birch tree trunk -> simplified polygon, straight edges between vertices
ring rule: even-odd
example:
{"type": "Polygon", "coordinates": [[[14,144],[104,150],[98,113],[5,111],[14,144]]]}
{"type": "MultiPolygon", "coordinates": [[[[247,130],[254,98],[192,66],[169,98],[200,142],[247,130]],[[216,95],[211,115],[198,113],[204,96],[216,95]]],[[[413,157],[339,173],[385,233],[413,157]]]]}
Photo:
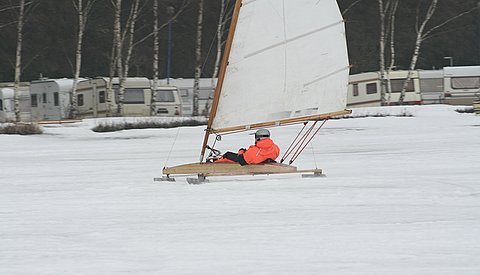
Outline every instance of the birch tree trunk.
{"type": "Polygon", "coordinates": [[[25,10],[25,0],[20,0],[19,7],[20,7],[19,11],[17,29],[17,36],[16,57],[15,68],[14,91],[14,100],[15,120],[17,123],[21,121],[20,114],[20,98],[19,91],[21,76],[21,66],[22,52],[23,34],[24,16],[25,10]]]}
{"type": "Polygon", "coordinates": [[[117,107],[117,115],[123,115],[124,88],[124,84],[122,60],[122,46],[123,42],[121,36],[121,8],[122,0],[116,0],[115,8],[114,31],[114,46],[115,52],[114,56],[119,82],[118,98],[117,107]]]}
{"type": "Polygon", "coordinates": [[[123,69],[120,74],[120,69],[119,71],[120,87],[121,109],[120,115],[123,115],[124,88],[125,83],[129,73],[129,65],[133,50],[135,29],[136,21],[138,17],[139,5],[140,0],[135,0],[131,8],[126,27],[124,28],[126,29],[125,33],[121,38],[120,48],[119,52],[120,54],[119,56],[120,64],[123,64],[123,69]],[[123,48],[123,43],[128,40],[128,46],[127,44],[125,59],[123,60],[122,50],[123,48]]]}
{"type": "Polygon", "coordinates": [[[197,29],[196,48],[196,58],[195,77],[194,81],[193,104],[193,116],[199,116],[199,84],[201,73],[201,66],[202,68],[201,59],[201,52],[202,38],[203,16],[203,0],[199,0],[198,13],[197,29]]]}
{"type": "Polygon", "coordinates": [[[379,58],[380,80],[380,97],[382,106],[386,105],[386,96],[385,98],[387,87],[387,82],[385,66],[385,60],[386,32],[385,28],[386,16],[386,10],[385,5],[383,0],[378,0],[379,7],[380,21],[380,30],[379,53],[379,58]]]}
{"type": "Polygon", "coordinates": [[[214,66],[214,71],[212,77],[212,79],[217,77],[220,65],[222,53],[223,37],[223,33],[225,24],[224,20],[225,16],[225,0],[221,0],[221,4],[219,18],[216,32],[217,36],[217,49],[216,58],[214,66]]]}
{"type": "Polygon", "coordinates": [[[387,101],[387,105],[391,105],[391,97],[392,89],[391,85],[390,74],[394,69],[396,67],[395,62],[396,62],[395,39],[396,14],[399,2],[399,0],[393,0],[393,4],[392,5],[391,10],[389,13],[389,28],[390,50],[390,63],[388,67],[387,76],[387,95],[388,93],[387,101]]]}
{"type": "Polygon", "coordinates": [[[112,105],[113,107],[113,102],[115,102],[115,95],[113,89],[113,78],[115,73],[116,61],[115,63],[116,57],[115,59],[116,40],[116,36],[114,35],[112,46],[110,59],[109,78],[107,84],[107,95],[106,99],[107,105],[107,116],[112,116],[113,114],[112,105]]]}
{"type": "Polygon", "coordinates": [[[342,11],[342,15],[344,15],[352,8],[357,4],[363,0],[357,0],[352,3],[346,8],[342,11]]]}
{"type": "MultiPolygon", "coordinates": [[[[214,79],[217,78],[219,70],[222,54],[223,39],[223,35],[225,23],[224,18],[225,20],[225,0],[221,0],[221,4],[219,18],[216,32],[217,34],[217,49],[216,58],[214,66],[214,71],[212,75],[211,84],[212,88],[215,84],[215,83],[214,79]]],[[[204,114],[206,117],[209,113],[211,101],[214,98],[210,98],[210,94],[209,97],[207,101],[205,107],[204,114]]]]}
{"type": "Polygon", "coordinates": [[[70,118],[76,118],[78,109],[77,96],[77,89],[78,81],[80,76],[81,68],[82,53],[83,39],[86,25],[89,13],[93,4],[97,0],[87,1],[85,7],[83,4],[83,0],[72,0],[75,8],[78,14],[78,29],[76,51],[76,59],[74,76],[74,80],[72,90],[71,101],[70,118]]]}
{"type": "Polygon", "coordinates": [[[129,22],[128,44],[127,51],[124,62],[124,69],[123,74],[124,78],[128,77],[129,71],[129,65],[133,50],[134,44],[134,38],[136,22],[138,17],[139,8],[139,4],[140,0],[135,0],[132,8],[130,14],[129,18],[130,18],[129,22]]]}
{"type": "MultiPolygon", "coordinates": [[[[432,1],[426,13],[426,15],[422,23],[418,29],[417,27],[417,32],[415,45],[408,72],[402,88],[398,103],[399,105],[403,105],[406,91],[407,87],[408,89],[408,84],[411,79],[412,73],[416,66],[420,52],[421,44],[425,40],[426,36],[424,34],[425,29],[427,24],[435,12],[438,0],[432,0],[432,1]]],[[[421,21],[418,14],[417,16],[417,22],[421,21]]],[[[429,30],[426,34],[430,33],[429,30]]]]}
{"type": "Polygon", "coordinates": [[[153,14],[154,18],[153,31],[153,87],[150,105],[151,107],[151,115],[154,116],[155,114],[155,110],[154,103],[157,96],[157,89],[159,74],[159,63],[159,40],[158,33],[159,29],[158,14],[158,0],[153,0],[153,14]]]}

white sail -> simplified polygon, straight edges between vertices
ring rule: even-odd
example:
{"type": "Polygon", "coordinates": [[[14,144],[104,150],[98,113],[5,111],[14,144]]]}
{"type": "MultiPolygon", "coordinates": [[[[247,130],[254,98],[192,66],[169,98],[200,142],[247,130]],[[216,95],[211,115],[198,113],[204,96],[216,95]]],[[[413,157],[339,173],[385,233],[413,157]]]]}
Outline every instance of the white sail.
{"type": "Polygon", "coordinates": [[[237,126],[248,126],[254,124],[335,112],[345,110],[349,67],[343,20],[335,0],[244,0],[240,12],[223,84],[218,103],[216,114],[211,122],[213,130],[237,126]]]}

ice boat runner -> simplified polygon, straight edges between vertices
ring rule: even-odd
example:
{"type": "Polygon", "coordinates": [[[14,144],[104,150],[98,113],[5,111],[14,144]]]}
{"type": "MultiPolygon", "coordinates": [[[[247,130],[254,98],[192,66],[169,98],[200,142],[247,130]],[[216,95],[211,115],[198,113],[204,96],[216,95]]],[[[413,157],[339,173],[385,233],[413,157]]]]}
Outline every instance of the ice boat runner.
{"type": "MultiPolygon", "coordinates": [[[[212,135],[217,138],[221,134],[313,121],[314,125],[298,136],[294,144],[287,152],[293,151],[290,165],[298,154],[318,130],[313,128],[317,122],[323,120],[323,124],[328,118],[349,113],[345,108],[348,83],[349,66],[343,19],[335,0],[236,0],[235,6],[224,54],[200,157],[200,162],[165,168],[162,173],[168,176],[178,174],[197,174],[201,180],[206,176],[227,175],[290,173],[304,172],[293,166],[281,163],[249,165],[241,166],[235,163],[204,163],[206,150],[212,135]]],[[[320,173],[320,168],[306,171],[320,173]]]]}

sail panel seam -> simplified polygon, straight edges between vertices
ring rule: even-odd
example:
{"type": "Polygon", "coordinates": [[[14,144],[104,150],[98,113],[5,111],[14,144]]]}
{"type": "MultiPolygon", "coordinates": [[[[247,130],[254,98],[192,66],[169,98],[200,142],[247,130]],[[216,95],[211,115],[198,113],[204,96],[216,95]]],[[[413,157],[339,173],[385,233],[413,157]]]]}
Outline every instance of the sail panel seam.
{"type": "Polygon", "coordinates": [[[347,66],[345,67],[330,73],[326,75],[324,75],[311,81],[304,84],[303,86],[306,87],[317,82],[327,78],[334,75],[342,72],[349,69],[350,67],[351,66],[347,66]]]}
{"type": "Polygon", "coordinates": [[[314,30],[304,34],[299,35],[278,43],[272,45],[259,50],[246,55],[243,57],[246,59],[264,52],[269,50],[292,42],[314,34],[321,31],[332,28],[340,24],[342,24],[345,22],[342,20],[331,24],[314,30]]]}
{"type": "Polygon", "coordinates": [[[243,1],[242,2],[242,6],[245,6],[252,3],[258,1],[256,0],[245,0],[243,1]]]}

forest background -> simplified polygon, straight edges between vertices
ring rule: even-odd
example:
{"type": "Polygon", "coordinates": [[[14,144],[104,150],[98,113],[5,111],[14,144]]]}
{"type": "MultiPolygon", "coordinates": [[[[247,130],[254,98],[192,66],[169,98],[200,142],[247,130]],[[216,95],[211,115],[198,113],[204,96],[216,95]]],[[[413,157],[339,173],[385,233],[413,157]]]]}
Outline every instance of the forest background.
{"type": "MultiPolygon", "coordinates": [[[[29,81],[43,77],[57,78],[74,76],[78,25],[78,16],[72,0],[38,0],[32,2],[28,11],[24,28],[22,56],[22,81],[29,81]]],[[[421,50],[416,69],[436,69],[451,65],[480,65],[480,0],[439,0],[435,13],[427,25],[432,28],[462,13],[467,13],[435,30],[422,44],[421,50]]],[[[168,24],[171,17],[168,12],[173,7],[176,15],[171,25],[171,59],[170,76],[176,78],[193,78],[195,73],[195,54],[198,12],[198,0],[191,0],[184,6],[184,0],[160,1],[158,18],[162,27],[159,32],[160,42],[160,78],[166,77],[167,66],[168,24]]],[[[378,0],[337,0],[346,21],[347,40],[352,73],[379,70],[380,14],[378,0]]],[[[108,76],[112,51],[114,12],[111,1],[97,0],[88,16],[83,45],[81,77],[108,76]]],[[[417,14],[423,15],[431,0],[400,0],[395,20],[396,69],[408,69],[414,49],[416,37],[417,14]]],[[[144,0],[135,28],[135,45],[130,63],[129,76],[143,76],[152,78],[153,73],[152,64],[154,43],[151,35],[153,28],[153,17],[151,0],[144,0]]],[[[15,53],[17,42],[17,9],[12,8],[17,1],[4,0],[0,2],[0,82],[14,81],[15,61],[15,53]]],[[[202,41],[202,77],[212,77],[214,70],[217,50],[216,35],[220,12],[221,0],[205,0],[204,7],[202,41]]],[[[122,16],[122,20],[126,21],[131,1],[124,1],[122,16]]],[[[234,0],[227,0],[226,12],[231,12],[234,0]]]]}

